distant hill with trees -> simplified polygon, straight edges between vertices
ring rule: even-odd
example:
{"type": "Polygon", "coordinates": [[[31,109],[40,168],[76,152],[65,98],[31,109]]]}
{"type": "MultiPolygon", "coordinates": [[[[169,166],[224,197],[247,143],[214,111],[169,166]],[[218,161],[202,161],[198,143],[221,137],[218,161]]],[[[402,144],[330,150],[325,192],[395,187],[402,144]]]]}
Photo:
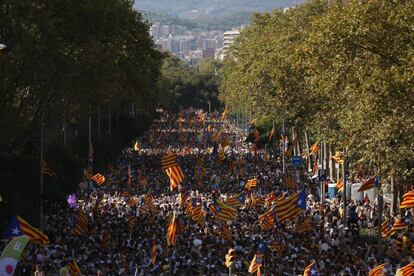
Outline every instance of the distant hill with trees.
{"type": "Polygon", "coordinates": [[[190,30],[198,29],[205,30],[227,30],[244,25],[250,24],[253,14],[254,13],[248,12],[240,12],[232,14],[220,16],[208,17],[210,16],[205,16],[194,19],[189,19],[177,16],[175,16],[153,12],[143,12],[143,16],[151,23],[155,23],[156,22],[162,25],[180,25],[185,27],[190,30]]]}
{"type": "Polygon", "coordinates": [[[303,0],[205,0],[203,1],[193,0],[135,0],[134,7],[140,10],[147,11],[189,18],[194,18],[206,16],[211,17],[221,16],[243,12],[261,12],[270,11],[276,8],[291,7],[303,2],[303,0]]]}

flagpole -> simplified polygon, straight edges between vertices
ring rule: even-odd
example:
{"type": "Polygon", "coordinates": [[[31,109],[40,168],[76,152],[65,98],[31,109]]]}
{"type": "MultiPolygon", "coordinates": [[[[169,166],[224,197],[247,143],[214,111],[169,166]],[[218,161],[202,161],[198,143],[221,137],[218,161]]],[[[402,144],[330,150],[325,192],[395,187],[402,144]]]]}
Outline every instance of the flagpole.
{"type": "Polygon", "coordinates": [[[40,228],[42,232],[44,229],[43,213],[44,211],[43,201],[44,179],[42,170],[43,162],[44,157],[43,156],[44,147],[43,142],[43,114],[41,114],[40,121],[40,228]]]}

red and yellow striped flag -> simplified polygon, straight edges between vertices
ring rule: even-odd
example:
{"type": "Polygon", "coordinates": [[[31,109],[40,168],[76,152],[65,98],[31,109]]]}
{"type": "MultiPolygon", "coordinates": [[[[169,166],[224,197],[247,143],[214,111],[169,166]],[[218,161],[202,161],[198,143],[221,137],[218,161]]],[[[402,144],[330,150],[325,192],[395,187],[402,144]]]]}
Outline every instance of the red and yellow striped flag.
{"type": "Polygon", "coordinates": [[[179,165],[176,160],[177,156],[175,153],[171,153],[161,158],[161,163],[163,170],[165,170],[171,167],[179,166],[179,165]]]}
{"type": "Polygon", "coordinates": [[[403,200],[400,205],[400,208],[410,208],[414,207],[414,190],[413,190],[406,193],[402,196],[403,200]]]}
{"type": "Polygon", "coordinates": [[[72,260],[68,265],[69,273],[70,271],[71,276],[81,276],[81,273],[80,269],[77,264],[75,260],[72,260]]]}
{"type": "Polygon", "coordinates": [[[178,166],[174,166],[176,167],[171,167],[165,170],[170,179],[170,190],[172,191],[176,188],[177,188],[180,183],[184,180],[184,175],[180,167],[178,166]]]}
{"type": "Polygon", "coordinates": [[[211,212],[214,214],[214,219],[224,222],[237,220],[236,219],[238,213],[236,209],[223,203],[221,200],[215,200],[211,206],[210,207],[211,212]]]}
{"type": "Polygon", "coordinates": [[[250,264],[248,271],[250,273],[260,273],[260,269],[259,268],[261,265],[258,259],[257,260],[257,255],[255,254],[250,264]]]}
{"type": "Polygon", "coordinates": [[[89,222],[87,214],[81,209],[78,209],[78,211],[76,215],[76,219],[72,230],[72,233],[79,236],[87,232],[88,230],[88,226],[89,222]]]}
{"type": "Polygon", "coordinates": [[[172,220],[169,225],[168,228],[166,237],[167,239],[167,244],[168,246],[172,246],[176,243],[177,229],[176,213],[174,212],[172,220]]]}
{"type": "Polygon", "coordinates": [[[233,238],[231,230],[227,227],[229,226],[223,224],[218,232],[219,236],[220,236],[225,240],[231,243],[233,238]]]}
{"type": "Polygon", "coordinates": [[[297,233],[304,233],[313,229],[313,226],[311,218],[307,217],[309,218],[307,218],[302,222],[303,223],[299,225],[296,230],[297,233]]]}
{"type": "Polygon", "coordinates": [[[319,152],[320,148],[319,146],[319,142],[317,142],[313,144],[310,148],[310,155],[315,155],[319,152]]]}
{"type": "Polygon", "coordinates": [[[343,186],[343,182],[342,179],[339,179],[336,184],[336,188],[338,191],[342,190],[344,185],[343,186]]]}
{"type": "Polygon", "coordinates": [[[396,275],[397,276],[410,276],[414,274],[414,262],[412,262],[397,270],[396,275]]]}
{"type": "Polygon", "coordinates": [[[104,231],[101,238],[101,244],[102,248],[106,249],[110,246],[111,240],[110,230],[109,227],[106,227],[104,230],[104,231]]]}
{"type": "Polygon", "coordinates": [[[36,228],[32,226],[25,220],[19,216],[17,216],[17,219],[20,225],[21,231],[30,238],[30,241],[41,245],[46,245],[49,243],[49,239],[46,235],[36,228]]]}
{"type": "Polygon", "coordinates": [[[285,179],[285,185],[290,189],[296,189],[298,188],[298,184],[297,183],[293,178],[292,176],[288,175],[285,179]]]}
{"type": "Polygon", "coordinates": [[[157,252],[156,246],[156,242],[154,238],[152,241],[151,256],[151,262],[154,266],[156,262],[156,250],[157,252]]]}
{"type": "Polygon", "coordinates": [[[382,224],[381,226],[382,238],[384,238],[388,237],[391,233],[391,228],[389,227],[389,223],[386,219],[382,224]]]}
{"type": "Polygon", "coordinates": [[[95,184],[99,186],[103,184],[106,181],[105,176],[101,175],[103,174],[98,173],[91,177],[91,179],[95,184]]]}
{"type": "Polygon", "coordinates": [[[252,178],[254,179],[249,179],[246,184],[245,187],[247,190],[251,190],[251,189],[256,187],[257,185],[257,178],[252,178]]]}
{"type": "Polygon", "coordinates": [[[386,263],[379,265],[374,268],[371,270],[369,272],[368,276],[385,276],[385,275],[384,271],[383,271],[386,265],[386,263]]]}

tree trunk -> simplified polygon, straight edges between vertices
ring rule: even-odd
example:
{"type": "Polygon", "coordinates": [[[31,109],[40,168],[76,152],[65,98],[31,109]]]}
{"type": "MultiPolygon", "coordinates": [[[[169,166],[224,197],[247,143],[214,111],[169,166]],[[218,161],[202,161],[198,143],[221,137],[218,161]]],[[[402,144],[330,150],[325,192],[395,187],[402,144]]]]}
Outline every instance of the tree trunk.
{"type": "Polygon", "coordinates": [[[97,131],[98,139],[100,138],[101,134],[101,112],[100,105],[98,105],[98,115],[97,122],[98,126],[97,127],[97,131]]]}
{"type": "Polygon", "coordinates": [[[119,104],[117,104],[117,108],[116,119],[116,123],[117,127],[119,127],[119,123],[120,113],[120,108],[119,104]]]}
{"type": "MultiPolygon", "coordinates": [[[[291,129],[292,135],[292,141],[295,141],[295,139],[297,144],[297,138],[295,134],[295,130],[293,126],[291,129]]],[[[297,155],[296,152],[297,154],[296,149],[296,145],[292,145],[293,147],[293,155],[295,156],[297,155]]]]}
{"type": "Polygon", "coordinates": [[[111,134],[112,128],[112,123],[111,125],[112,117],[111,110],[111,106],[109,106],[108,117],[108,134],[111,134]]]}
{"type": "Polygon", "coordinates": [[[329,170],[329,177],[331,182],[334,182],[334,163],[332,159],[333,153],[332,148],[332,144],[329,144],[329,148],[328,150],[329,154],[328,156],[329,160],[328,158],[329,170]]]}
{"type": "Polygon", "coordinates": [[[310,152],[308,136],[307,131],[304,132],[305,136],[305,143],[307,159],[308,171],[309,173],[312,169],[312,163],[310,157],[310,152]]]}
{"type": "Polygon", "coordinates": [[[328,147],[326,142],[324,142],[323,145],[323,169],[328,170],[328,147]]]}
{"type": "Polygon", "coordinates": [[[391,175],[390,180],[391,184],[392,200],[391,209],[391,213],[392,215],[396,215],[398,210],[398,199],[399,193],[397,185],[393,175],[391,175]]]}

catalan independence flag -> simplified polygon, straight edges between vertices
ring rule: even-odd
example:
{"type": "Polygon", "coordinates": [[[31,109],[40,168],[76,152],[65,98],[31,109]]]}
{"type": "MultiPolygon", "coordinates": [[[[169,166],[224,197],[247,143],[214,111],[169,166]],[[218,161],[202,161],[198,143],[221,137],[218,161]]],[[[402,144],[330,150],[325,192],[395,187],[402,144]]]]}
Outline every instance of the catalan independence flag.
{"type": "Polygon", "coordinates": [[[397,276],[410,276],[414,274],[414,262],[412,262],[404,266],[397,270],[396,275],[397,276]]]}
{"type": "Polygon", "coordinates": [[[254,179],[249,179],[246,184],[245,187],[247,190],[251,190],[257,186],[257,178],[252,178],[254,179]]]}
{"type": "Polygon", "coordinates": [[[319,152],[320,148],[319,146],[319,142],[315,143],[310,147],[310,155],[315,155],[319,152]]]}
{"type": "Polygon", "coordinates": [[[250,264],[248,271],[250,273],[257,273],[257,275],[260,275],[260,271],[261,261],[260,257],[256,257],[258,256],[255,254],[250,264]]]}
{"type": "Polygon", "coordinates": [[[230,206],[225,204],[220,200],[214,200],[210,207],[211,212],[214,214],[215,219],[224,222],[230,221],[234,221],[236,218],[238,213],[236,209],[230,206]]]}
{"type": "Polygon", "coordinates": [[[382,238],[387,238],[391,233],[391,228],[388,220],[385,220],[382,224],[381,226],[382,238]]]}
{"type": "Polygon", "coordinates": [[[414,190],[413,190],[406,193],[402,196],[403,200],[400,205],[400,208],[410,208],[414,207],[414,190]]]}
{"type": "Polygon", "coordinates": [[[151,255],[151,262],[154,266],[156,262],[156,253],[157,249],[156,247],[156,243],[155,239],[152,240],[151,255]]]}
{"type": "Polygon", "coordinates": [[[298,188],[298,184],[296,182],[293,178],[292,176],[288,175],[285,178],[285,185],[290,189],[296,189],[298,188]]]}
{"type": "Polygon", "coordinates": [[[272,209],[265,213],[264,215],[268,216],[273,218],[274,222],[279,222],[279,223],[296,216],[306,210],[306,196],[304,190],[299,193],[295,193],[286,198],[276,202],[272,208],[272,209]]]}
{"type": "Polygon", "coordinates": [[[304,233],[313,229],[312,219],[309,217],[308,217],[296,228],[296,232],[299,233],[304,233]]]}
{"type": "Polygon", "coordinates": [[[103,177],[103,175],[99,173],[94,175],[91,178],[91,179],[95,184],[99,186],[103,184],[106,180],[104,175],[103,177]]]}
{"type": "Polygon", "coordinates": [[[376,187],[378,188],[379,186],[379,176],[376,176],[372,178],[363,183],[359,189],[358,188],[358,192],[365,191],[373,188],[376,187]]]}
{"type": "Polygon", "coordinates": [[[245,203],[246,199],[246,195],[243,193],[227,198],[226,203],[228,205],[234,208],[242,207],[245,203]]]}
{"type": "Polygon", "coordinates": [[[336,184],[336,188],[338,191],[342,190],[344,185],[343,186],[343,182],[342,179],[339,179],[336,184]]]}
{"type": "Polygon", "coordinates": [[[101,244],[102,248],[106,249],[110,246],[111,242],[111,236],[109,227],[106,227],[103,232],[101,238],[101,244]]]}
{"type": "Polygon", "coordinates": [[[318,276],[318,272],[317,267],[315,262],[313,262],[305,268],[303,276],[318,276]]]}
{"type": "Polygon", "coordinates": [[[173,217],[168,227],[166,235],[167,243],[168,246],[172,246],[176,243],[177,229],[177,225],[176,214],[174,211],[173,217]]]}
{"type": "Polygon", "coordinates": [[[70,272],[71,276],[81,276],[81,272],[80,269],[77,264],[75,260],[73,260],[68,264],[68,268],[70,272]]]}
{"type": "Polygon", "coordinates": [[[2,236],[2,239],[8,239],[10,240],[16,237],[23,235],[27,235],[30,239],[31,242],[36,243],[42,245],[46,245],[50,242],[49,241],[48,237],[39,230],[32,226],[25,220],[19,216],[14,215],[10,221],[8,226],[4,232],[2,236]]]}
{"type": "Polygon", "coordinates": [[[162,168],[163,168],[170,179],[170,187],[171,191],[178,187],[178,186],[184,179],[184,175],[179,165],[176,160],[177,156],[176,154],[172,153],[169,154],[161,158],[161,162],[162,168]]]}
{"type": "Polygon", "coordinates": [[[218,231],[219,236],[220,236],[225,240],[231,243],[233,238],[231,230],[229,229],[227,225],[223,224],[218,231]]]}
{"type": "Polygon", "coordinates": [[[88,230],[88,217],[86,213],[83,210],[79,209],[78,209],[75,220],[74,225],[72,231],[72,233],[79,236],[87,232],[88,230]]]}
{"type": "Polygon", "coordinates": [[[384,271],[384,269],[386,265],[386,263],[379,265],[375,267],[371,270],[369,272],[368,276],[383,276],[385,275],[383,269],[384,271]]]}

